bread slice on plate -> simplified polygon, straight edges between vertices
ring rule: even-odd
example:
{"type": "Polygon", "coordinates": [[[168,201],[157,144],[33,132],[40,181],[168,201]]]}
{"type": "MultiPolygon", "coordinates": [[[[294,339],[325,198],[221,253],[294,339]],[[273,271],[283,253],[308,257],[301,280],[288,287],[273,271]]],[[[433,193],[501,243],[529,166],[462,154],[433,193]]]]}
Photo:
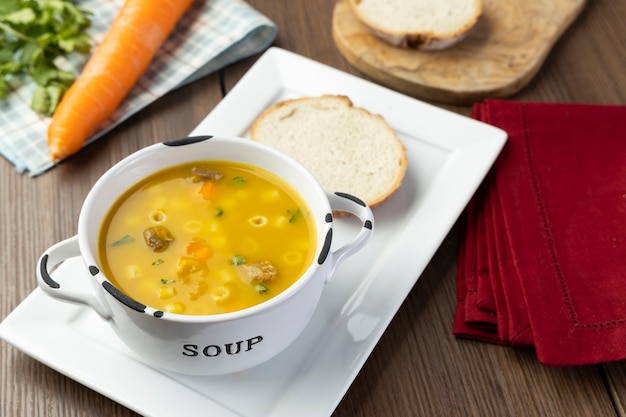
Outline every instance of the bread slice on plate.
{"type": "Polygon", "coordinates": [[[375,35],[384,41],[395,46],[423,50],[439,50],[447,48],[462,40],[476,24],[483,10],[482,0],[349,0],[350,5],[357,18],[375,35]]]}
{"type": "Polygon", "coordinates": [[[251,128],[251,139],[268,145],[290,156],[308,168],[326,190],[349,193],[359,198],[372,207],[384,202],[400,185],[405,174],[407,166],[406,149],[394,131],[382,116],[371,113],[363,108],[355,107],[348,97],[336,95],[324,95],[286,100],[278,103],[263,112],[254,122],[251,128]]]}

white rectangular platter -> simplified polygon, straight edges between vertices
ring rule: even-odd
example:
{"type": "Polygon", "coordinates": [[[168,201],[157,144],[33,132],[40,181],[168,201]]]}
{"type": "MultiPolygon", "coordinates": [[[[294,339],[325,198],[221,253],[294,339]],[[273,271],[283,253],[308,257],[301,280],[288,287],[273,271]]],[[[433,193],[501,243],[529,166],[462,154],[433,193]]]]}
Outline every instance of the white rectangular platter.
{"type": "MultiPolygon", "coordinates": [[[[375,230],[369,245],[340,265],[333,280],[327,285],[313,319],[298,340],[272,360],[253,369],[230,375],[213,377],[193,377],[162,372],[145,365],[123,345],[104,321],[87,308],[50,299],[37,288],[0,325],[0,337],[39,361],[145,416],[163,417],[175,415],[194,416],[284,417],[331,415],[397,311],[497,157],[506,140],[505,132],[474,120],[441,109],[281,49],[270,48],[206,118],[193,130],[192,135],[223,135],[248,137],[250,125],[260,112],[277,101],[288,98],[326,94],[346,95],[358,106],[382,115],[397,132],[407,149],[408,169],[404,182],[389,200],[374,209],[375,230]]],[[[54,271],[79,282],[87,276],[81,261],[73,258],[54,271]]],[[[341,218],[336,221],[337,236],[350,236],[355,224],[341,218]]]]}

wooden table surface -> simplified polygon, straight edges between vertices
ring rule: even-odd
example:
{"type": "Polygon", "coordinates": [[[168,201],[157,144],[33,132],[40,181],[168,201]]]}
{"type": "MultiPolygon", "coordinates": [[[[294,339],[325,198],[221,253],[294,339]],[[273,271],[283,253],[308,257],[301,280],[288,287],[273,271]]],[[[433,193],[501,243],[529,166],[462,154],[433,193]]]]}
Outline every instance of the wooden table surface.
{"type": "MultiPolygon", "coordinates": [[[[451,334],[455,297],[456,253],[459,233],[455,225],[407,298],[333,415],[337,417],[370,416],[623,416],[626,403],[626,367],[622,364],[564,368],[551,368],[540,366],[532,352],[457,339],[451,334]]],[[[36,179],[18,174],[9,162],[0,159],[0,246],[4,255],[0,258],[0,319],[6,317],[36,286],[34,268],[38,256],[50,245],[75,234],[79,210],[88,190],[103,172],[120,159],[146,145],[186,134],[211,110],[247,70],[257,57],[253,57],[165,96],[71,159],[36,179]]],[[[577,20],[556,44],[542,68],[528,86],[510,99],[526,101],[571,102],[626,105],[626,0],[591,0],[577,20]]],[[[129,417],[137,414],[48,367],[2,341],[0,361],[0,416],[129,417]]],[[[275,22],[280,29],[275,45],[348,72],[359,75],[340,55],[332,40],[331,23],[334,0],[292,0],[288,1],[250,0],[251,4],[275,22]]],[[[464,115],[470,115],[470,106],[449,106],[434,104],[464,115]]]]}

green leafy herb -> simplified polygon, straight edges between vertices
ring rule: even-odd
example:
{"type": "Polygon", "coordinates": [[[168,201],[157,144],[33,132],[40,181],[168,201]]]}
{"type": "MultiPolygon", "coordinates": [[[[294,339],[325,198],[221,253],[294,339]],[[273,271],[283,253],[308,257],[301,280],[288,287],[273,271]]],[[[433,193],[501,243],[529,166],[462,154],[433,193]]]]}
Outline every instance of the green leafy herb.
{"type": "Polygon", "coordinates": [[[156,265],[154,266],[162,264],[164,261],[165,260],[158,258],[160,259],[155,260],[152,264],[152,265],[156,265]]]}
{"type": "Polygon", "coordinates": [[[0,98],[4,98],[9,94],[11,78],[28,77],[37,84],[31,100],[31,107],[36,111],[45,115],[51,115],[65,92],[75,80],[75,73],[60,68],[58,63],[73,53],[88,54],[91,47],[86,29],[90,26],[90,12],[77,7],[71,0],[1,0],[0,5],[0,98]]]}
{"type": "Polygon", "coordinates": [[[244,257],[240,255],[236,255],[232,258],[231,263],[234,265],[241,265],[246,263],[245,257],[244,257]]]}
{"type": "Polygon", "coordinates": [[[255,290],[260,294],[266,293],[270,290],[267,287],[261,284],[257,284],[256,286],[255,284],[255,290]]]}
{"type": "Polygon", "coordinates": [[[221,217],[223,214],[224,213],[222,209],[221,208],[217,208],[215,212],[215,217],[221,217]]]}
{"type": "Polygon", "coordinates": [[[135,240],[132,236],[128,235],[125,235],[125,236],[118,240],[112,243],[111,246],[115,246],[113,247],[119,246],[133,242],[135,240]]]}
{"type": "Polygon", "coordinates": [[[163,284],[168,285],[166,284],[171,284],[175,282],[175,279],[162,279],[159,281],[163,284]]]}
{"type": "Polygon", "coordinates": [[[289,222],[291,223],[296,221],[300,218],[302,218],[302,213],[300,209],[298,209],[294,212],[293,212],[290,210],[288,210],[288,214],[290,215],[289,222]]]}
{"type": "Polygon", "coordinates": [[[236,188],[242,188],[245,184],[247,181],[245,177],[239,176],[237,176],[230,180],[228,184],[233,187],[236,188]]]}

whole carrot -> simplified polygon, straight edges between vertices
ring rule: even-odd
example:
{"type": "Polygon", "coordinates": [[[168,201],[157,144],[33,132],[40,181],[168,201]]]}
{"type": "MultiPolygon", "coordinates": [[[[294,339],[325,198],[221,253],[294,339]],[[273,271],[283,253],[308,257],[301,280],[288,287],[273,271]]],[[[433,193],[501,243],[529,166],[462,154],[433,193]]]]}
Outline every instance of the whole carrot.
{"type": "Polygon", "coordinates": [[[115,110],[140,77],[147,69],[157,51],[194,0],[126,0],[107,33],[88,61],[81,73],[73,84],[64,95],[55,112],[48,130],[48,145],[53,161],[65,158],[79,151],[86,141],[115,110]]]}

